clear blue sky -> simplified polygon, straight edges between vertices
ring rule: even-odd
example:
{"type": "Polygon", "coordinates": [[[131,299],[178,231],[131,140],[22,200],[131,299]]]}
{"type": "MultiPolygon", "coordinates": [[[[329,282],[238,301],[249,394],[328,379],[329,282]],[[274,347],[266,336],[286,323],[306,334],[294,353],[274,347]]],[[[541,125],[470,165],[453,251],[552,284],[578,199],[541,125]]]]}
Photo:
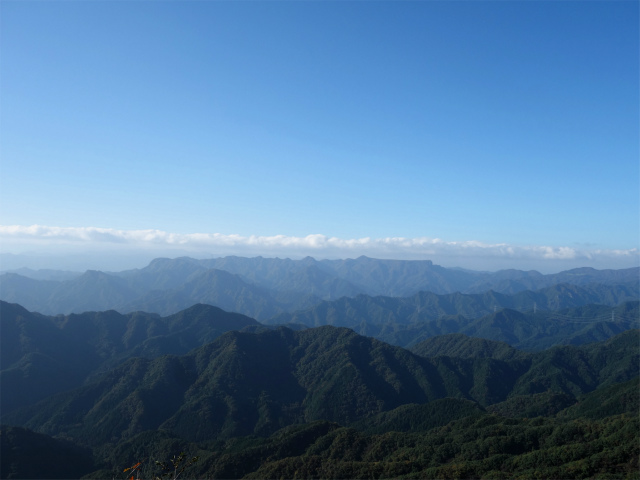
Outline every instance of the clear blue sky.
{"type": "Polygon", "coordinates": [[[129,230],[156,229],[177,234],[204,233],[303,236],[315,233],[342,239],[400,237],[597,249],[631,249],[639,247],[640,226],[638,1],[451,1],[311,1],[73,1],[3,1],[1,6],[0,82],[0,224],[129,230]]]}

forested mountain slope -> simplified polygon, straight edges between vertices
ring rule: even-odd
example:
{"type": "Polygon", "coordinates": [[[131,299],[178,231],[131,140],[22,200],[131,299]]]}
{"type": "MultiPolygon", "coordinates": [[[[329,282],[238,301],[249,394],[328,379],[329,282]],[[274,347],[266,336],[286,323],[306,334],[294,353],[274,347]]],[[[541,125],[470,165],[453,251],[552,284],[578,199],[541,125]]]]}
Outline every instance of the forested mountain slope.
{"type": "Polygon", "coordinates": [[[287,425],[318,420],[328,420],[347,425],[408,404],[424,404],[447,397],[471,400],[485,406],[505,401],[514,396],[533,395],[550,391],[576,398],[601,386],[629,381],[639,375],[638,343],[640,339],[638,330],[628,331],[606,342],[579,347],[564,346],[512,360],[485,358],[463,359],[444,356],[424,358],[373,339],[360,336],[349,330],[329,326],[295,332],[285,328],[259,333],[228,332],[211,343],[182,356],[169,355],[154,359],[132,358],[95,381],[80,388],[56,395],[35,405],[3,415],[2,421],[52,435],[62,435],[88,445],[96,446],[115,439],[124,440],[146,430],[164,429],[192,442],[250,434],[267,435],[287,425]]]}
{"type": "MultiPolygon", "coordinates": [[[[216,338],[226,331],[250,328],[259,333],[265,328],[253,319],[205,305],[197,305],[168,317],[141,312],[122,315],[114,311],[98,312],[51,317],[29,312],[18,305],[0,302],[0,317],[2,336],[0,340],[2,369],[0,373],[1,400],[4,411],[9,412],[19,406],[26,406],[53,394],[76,387],[132,356],[151,358],[170,353],[183,354],[216,338]]],[[[504,346],[502,355],[481,353],[497,348],[485,340],[500,341],[528,350],[541,350],[553,345],[565,343],[577,345],[606,339],[638,324],[637,319],[640,312],[638,302],[630,302],[614,309],[615,322],[610,321],[611,310],[595,306],[555,313],[551,317],[543,313],[535,315],[508,310],[502,310],[479,319],[468,320],[463,317],[448,317],[434,321],[406,325],[361,323],[354,330],[397,344],[417,344],[422,340],[450,333],[460,333],[477,338],[467,340],[455,351],[446,351],[448,356],[472,358],[459,352],[463,348],[477,357],[488,356],[501,360],[516,358],[521,354],[504,346]],[[596,323],[584,318],[600,318],[596,323]],[[485,339],[484,346],[479,347],[480,338],[485,339]],[[585,317],[595,313],[601,317],[585,317]]],[[[428,354],[443,355],[445,351],[436,349],[428,354]]],[[[448,337],[433,340],[441,344],[448,337]]]]}
{"type": "Polygon", "coordinates": [[[525,358],[527,354],[512,347],[505,342],[495,341],[472,337],[459,333],[454,333],[434,337],[423,341],[413,346],[409,350],[416,354],[424,357],[445,356],[470,359],[471,358],[492,358],[502,360],[508,360],[516,358],[525,358]]]}
{"type": "MultiPolygon", "coordinates": [[[[345,326],[361,334],[374,337],[385,342],[405,347],[409,347],[429,338],[454,333],[462,333],[469,336],[505,342],[520,349],[539,350],[558,344],[581,344],[604,340],[623,331],[640,326],[640,303],[636,301],[625,302],[613,308],[600,305],[586,305],[554,311],[532,310],[527,313],[512,309],[493,310],[478,318],[472,312],[487,312],[486,304],[498,305],[498,299],[509,305],[514,305],[512,296],[504,296],[491,292],[484,295],[469,295],[457,294],[440,296],[429,293],[421,293],[412,297],[403,298],[359,296],[355,298],[345,298],[332,302],[323,302],[315,307],[290,314],[281,314],[268,321],[280,324],[292,323],[311,326],[326,325],[345,326]]],[[[565,288],[567,304],[580,304],[582,300],[578,299],[575,290],[582,287],[565,288]]],[[[565,296],[554,297],[554,303],[563,305],[565,296]]],[[[585,293],[584,302],[595,297],[585,293]]],[[[526,299],[534,292],[521,292],[526,299]]],[[[558,292],[558,287],[551,287],[552,292],[558,292]]],[[[543,298],[547,290],[535,298],[543,298]]]]}
{"type": "Polygon", "coordinates": [[[413,324],[435,320],[447,316],[463,316],[469,319],[475,319],[492,313],[500,309],[507,308],[524,312],[553,311],[593,304],[615,306],[627,301],[637,300],[633,289],[620,285],[613,286],[593,285],[582,287],[566,284],[562,284],[536,291],[526,291],[510,295],[490,291],[480,294],[466,294],[458,293],[439,295],[429,292],[421,292],[409,297],[396,297],[359,295],[353,298],[345,297],[335,301],[325,301],[308,309],[291,313],[284,313],[269,319],[267,323],[301,323],[310,326],[330,325],[352,327],[364,323],[382,323],[413,324]]]}
{"type": "Polygon", "coordinates": [[[18,305],[0,302],[0,395],[0,399],[4,413],[82,384],[89,377],[114,366],[131,356],[142,356],[151,358],[170,353],[181,354],[213,340],[224,332],[260,324],[254,320],[239,314],[225,312],[218,308],[205,305],[197,305],[169,317],[140,312],[123,315],[113,311],[84,313],[50,317],[30,312],[18,305]]]}

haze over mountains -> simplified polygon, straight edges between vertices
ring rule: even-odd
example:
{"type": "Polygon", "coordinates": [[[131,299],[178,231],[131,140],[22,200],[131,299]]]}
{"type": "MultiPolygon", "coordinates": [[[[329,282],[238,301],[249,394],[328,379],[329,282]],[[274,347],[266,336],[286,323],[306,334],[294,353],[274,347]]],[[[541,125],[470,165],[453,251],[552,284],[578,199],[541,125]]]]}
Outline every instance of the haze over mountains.
{"type": "MultiPolygon", "coordinates": [[[[75,313],[113,309],[123,313],[139,310],[169,315],[197,303],[205,303],[248,315],[259,320],[266,320],[278,314],[307,308],[319,303],[357,295],[406,297],[425,291],[440,295],[456,293],[484,293],[490,290],[498,293],[513,294],[527,290],[538,290],[563,283],[595,289],[590,284],[618,286],[618,292],[604,304],[615,305],[626,295],[626,299],[638,299],[639,268],[616,270],[599,270],[584,268],[546,275],[533,271],[506,270],[493,273],[444,268],[427,261],[378,260],[365,257],[343,260],[316,260],[310,257],[300,260],[269,258],[227,257],[203,260],[182,257],[175,259],[156,259],[145,268],[113,273],[89,271],[71,278],[71,272],[21,270],[0,275],[0,299],[22,305],[31,310],[46,314],[75,313]]],[[[547,302],[542,301],[537,307],[544,309],[547,302]]],[[[497,308],[511,305],[496,303],[497,308]]],[[[532,309],[533,299],[526,309],[532,309]]],[[[601,299],[591,303],[603,303],[601,299]]]]}
{"type": "Polygon", "coordinates": [[[0,1],[2,56],[0,146],[0,479],[186,479],[640,480],[640,196],[638,62],[640,2],[344,1],[0,1]]]}
{"type": "Polygon", "coordinates": [[[124,467],[146,459],[166,459],[169,452],[188,451],[204,459],[190,472],[193,476],[220,478],[394,477],[404,475],[427,478],[495,476],[508,471],[507,476],[582,478],[610,472],[618,479],[637,469],[638,379],[640,375],[640,303],[638,269],[612,270],[578,269],[551,275],[513,270],[491,273],[442,268],[429,262],[378,260],[363,257],[353,260],[329,261],[229,257],[211,260],[157,259],[142,269],[112,273],[93,271],[83,273],[21,270],[0,275],[0,387],[2,456],[2,478],[111,478],[124,467]],[[39,445],[70,460],[68,468],[46,468],[54,458],[38,453],[39,445]],[[465,466],[467,475],[454,473],[456,465],[465,466]],[[585,475],[573,474],[577,464],[585,475]]]}

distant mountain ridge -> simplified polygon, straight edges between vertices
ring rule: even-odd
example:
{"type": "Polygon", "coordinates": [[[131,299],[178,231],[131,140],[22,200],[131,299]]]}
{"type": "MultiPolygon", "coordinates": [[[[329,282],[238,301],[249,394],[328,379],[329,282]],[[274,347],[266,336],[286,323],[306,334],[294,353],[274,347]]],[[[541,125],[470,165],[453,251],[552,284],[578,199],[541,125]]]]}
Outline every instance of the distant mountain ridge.
{"type": "Polygon", "coordinates": [[[470,319],[482,317],[503,308],[508,308],[525,312],[552,311],[592,304],[615,306],[626,301],[637,300],[636,293],[632,288],[621,285],[608,286],[600,285],[577,286],[566,284],[562,284],[535,291],[525,291],[514,294],[502,294],[493,290],[479,294],[463,294],[458,292],[451,294],[440,295],[429,292],[420,292],[409,297],[396,297],[359,295],[355,297],[346,297],[333,301],[324,301],[306,310],[290,313],[284,313],[269,319],[268,323],[301,323],[311,326],[330,324],[351,327],[363,322],[378,323],[392,322],[409,324],[436,320],[445,316],[460,315],[470,319]]]}
{"type": "Polygon", "coordinates": [[[453,333],[430,338],[415,345],[409,350],[416,354],[424,357],[445,356],[449,356],[459,358],[492,358],[502,360],[508,360],[516,358],[524,358],[526,354],[512,347],[506,343],[502,342],[471,337],[460,333],[453,333]]]}
{"type": "Polygon", "coordinates": [[[460,294],[437,295],[430,292],[422,292],[405,298],[359,295],[353,299],[345,297],[334,301],[324,301],[310,308],[291,313],[282,313],[270,319],[265,323],[284,324],[300,324],[312,327],[324,325],[342,326],[392,344],[407,347],[431,337],[453,333],[463,333],[470,336],[503,341],[522,349],[537,350],[547,348],[557,343],[578,344],[602,340],[640,324],[638,301],[632,299],[635,291],[625,286],[587,285],[583,287],[572,285],[557,285],[535,292],[529,291],[506,295],[491,291],[481,294],[460,294]]]}
{"type": "Polygon", "coordinates": [[[559,284],[575,285],[587,288],[591,285],[621,285],[629,290],[626,300],[640,299],[639,288],[640,268],[616,270],[599,270],[583,268],[547,275],[534,271],[505,270],[492,273],[443,268],[429,261],[381,260],[364,257],[342,260],[316,260],[310,257],[300,260],[256,257],[251,258],[233,257],[199,260],[186,257],[172,259],[160,258],[154,260],[145,268],[113,273],[89,271],[77,276],[67,272],[21,270],[22,275],[15,273],[0,274],[0,299],[46,314],[75,313],[113,309],[123,313],[142,310],[168,315],[186,308],[195,303],[208,303],[261,320],[266,320],[281,313],[296,311],[319,303],[357,295],[407,297],[422,292],[445,295],[458,292],[468,294],[492,291],[503,294],[513,294],[527,290],[539,290],[559,284]]]}

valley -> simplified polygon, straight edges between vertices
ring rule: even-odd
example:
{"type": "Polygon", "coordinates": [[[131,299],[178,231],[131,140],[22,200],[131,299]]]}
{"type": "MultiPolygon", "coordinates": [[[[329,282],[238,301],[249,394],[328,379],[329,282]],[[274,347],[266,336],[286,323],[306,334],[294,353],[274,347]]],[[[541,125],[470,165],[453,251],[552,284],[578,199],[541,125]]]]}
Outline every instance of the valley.
{"type": "Polygon", "coordinates": [[[142,461],[143,476],[154,475],[155,464],[183,451],[199,458],[187,471],[192,478],[387,478],[496,478],[531,477],[594,478],[604,473],[613,478],[625,478],[638,470],[638,428],[640,361],[640,307],[636,272],[584,270],[547,276],[530,272],[473,273],[447,270],[427,262],[394,262],[360,258],[351,262],[286,261],[237,257],[207,261],[158,259],[142,270],[116,273],[90,272],[61,280],[36,279],[10,272],[2,275],[0,381],[2,478],[114,478],[118,471],[142,461]],[[111,305],[103,310],[50,314],[34,311],[12,300],[19,298],[54,308],[56,295],[60,295],[57,305],[111,305]],[[128,311],[123,305],[134,302],[131,292],[145,297],[153,309],[128,311]],[[298,281],[309,288],[307,296],[292,288],[298,281]],[[58,458],[67,458],[66,466],[49,467],[58,458]],[[260,320],[239,311],[262,311],[260,320]],[[203,299],[175,312],[171,310],[195,299],[203,299]],[[437,285],[438,294],[421,288],[437,285]],[[473,291],[488,284],[496,289],[473,291]],[[464,286],[466,293],[448,290],[464,286]]]}

